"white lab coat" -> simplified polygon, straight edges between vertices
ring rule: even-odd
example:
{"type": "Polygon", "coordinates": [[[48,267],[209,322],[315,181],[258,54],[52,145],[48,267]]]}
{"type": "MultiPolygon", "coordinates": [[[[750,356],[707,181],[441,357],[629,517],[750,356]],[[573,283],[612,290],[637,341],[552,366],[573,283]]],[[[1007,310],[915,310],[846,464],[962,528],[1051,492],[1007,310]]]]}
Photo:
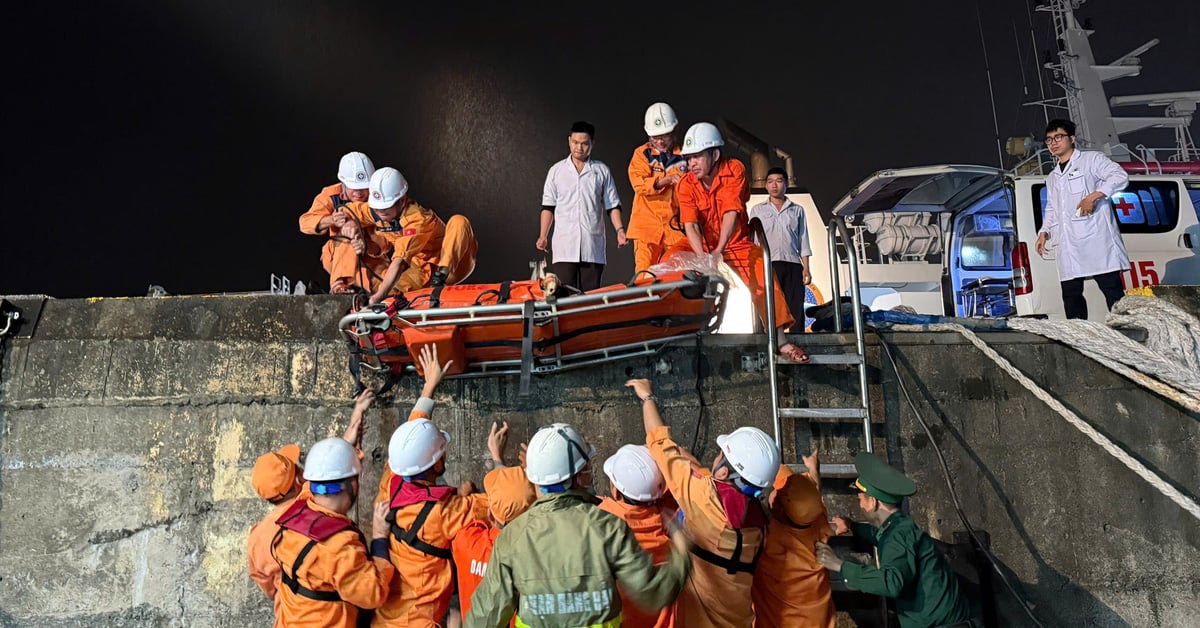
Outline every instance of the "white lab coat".
{"type": "Polygon", "coordinates": [[[1049,233],[1048,247],[1053,245],[1061,281],[1128,269],[1130,264],[1109,197],[1127,187],[1129,177],[1122,167],[1101,152],[1076,150],[1064,170],[1060,170],[1057,163],[1052,173],[1046,177],[1047,201],[1040,233],[1049,233]],[[1098,190],[1105,197],[1097,201],[1091,214],[1081,217],[1075,214],[1081,199],[1098,190]]]}
{"type": "Polygon", "coordinates": [[[620,207],[620,201],[611,172],[605,164],[597,160],[589,160],[581,171],[577,172],[570,157],[550,167],[544,186],[542,205],[555,207],[552,240],[553,262],[585,262],[606,264],[606,240],[604,224],[610,210],[620,207]]]}

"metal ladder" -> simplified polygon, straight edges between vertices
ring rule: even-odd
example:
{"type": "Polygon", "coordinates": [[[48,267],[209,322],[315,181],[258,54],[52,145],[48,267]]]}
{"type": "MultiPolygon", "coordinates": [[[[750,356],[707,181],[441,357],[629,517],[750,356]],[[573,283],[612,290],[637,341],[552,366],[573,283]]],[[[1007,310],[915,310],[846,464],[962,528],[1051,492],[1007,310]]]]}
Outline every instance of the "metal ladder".
{"type": "MultiPolygon", "coordinates": [[[[811,355],[807,365],[839,365],[852,364],[857,366],[860,388],[860,406],[847,408],[800,408],[780,407],[778,377],[778,365],[801,365],[781,358],[777,355],[778,333],[773,324],[775,309],[770,247],[760,220],[756,218],[750,221],[750,229],[762,246],[766,300],[766,330],[768,339],[767,364],[770,383],[774,433],[777,445],[782,442],[781,419],[830,420],[861,419],[866,452],[874,452],[865,349],[865,339],[857,255],[843,217],[837,216],[830,220],[827,231],[833,299],[835,308],[835,332],[843,332],[840,297],[841,291],[837,243],[842,242],[848,258],[856,349],[854,353],[826,354],[811,355]]],[[[822,477],[852,477],[855,473],[854,464],[821,464],[819,472],[822,477]]]]}
{"type": "MultiPolygon", "coordinates": [[[[781,419],[828,420],[861,419],[866,452],[874,453],[873,432],[871,421],[863,318],[857,252],[843,217],[834,216],[827,225],[832,295],[835,312],[835,332],[840,333],[844,331],[842,311],[838,245],[839,241],[843,243],[849,265],[851,302],[853,307],[852,317],[855,336],[855,352],[810,355],[810,361],[802,365],[838,365],[853,364],[857,366],[860,390],[858,407],[840,408],[799,408],[779,407],[778,366],[802,364],[780,359],[776,353],[778,332],[773,325],[775,308],[770,248],[761,221],[756,218],[751,220],[749,225],[752,232],[762,246],[766,297],[768,349],[767,354],[775,439],[782,453],[782,440],[781,419]]],[[[819,471],[821,478],[849,478],[857,475],[854,463],[829,464],[821,463],[819,471]]],[[[888,609],[886,599],[880,598],[878,612],[881,627],[888,625],[888,609]]],[[[830,580],[834,591],[850,591],[839,577],[830,580]]],[[[875,550],[875,561],[878,566],[878,554],[875,550]]],[[[788,465],[798,471],[798,465],[788,465]]],[[[798,320],[804,321],[802,312],[798,320]]]]}

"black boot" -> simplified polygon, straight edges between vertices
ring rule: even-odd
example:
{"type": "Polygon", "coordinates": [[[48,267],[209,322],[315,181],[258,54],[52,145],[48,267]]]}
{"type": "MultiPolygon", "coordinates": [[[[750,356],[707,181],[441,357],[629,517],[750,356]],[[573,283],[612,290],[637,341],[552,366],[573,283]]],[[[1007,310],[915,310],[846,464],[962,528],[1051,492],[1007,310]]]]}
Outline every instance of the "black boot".
{"type": "Polygon", "coordinates": [[[429,282],[429,287],[441,287],[445,285],[448,277],[448,270],[444,268],[439,268],[431,274],[429,282]]]}

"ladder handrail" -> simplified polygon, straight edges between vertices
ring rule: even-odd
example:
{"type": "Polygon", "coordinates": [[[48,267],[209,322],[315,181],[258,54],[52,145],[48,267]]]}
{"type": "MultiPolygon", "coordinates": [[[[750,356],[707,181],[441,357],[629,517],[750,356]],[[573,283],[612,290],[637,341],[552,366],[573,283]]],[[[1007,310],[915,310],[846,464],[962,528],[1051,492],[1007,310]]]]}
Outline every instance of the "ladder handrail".
{"type": "Polygon", "coordinates": [[[775,326],[774,280],[770,247],[763,224],[759,218],[751,218],[748,225],[752,235],[758,242],[763,252],[763,271],[766,312],[763,317],[768,341],[768,367],[773,418],[774,437],[777,446],[782,452],[778,385],[777,354],[778,331],[775,326]]]}
{"type": "Polygon", "coordinates": [[[867,410],[866,415],[863,420],[863,431],[866,450],[869,454],[874,452],[873,444],[865,352],[865,338],[858,264],[858,258],[843,216],[834,216],[827,225],[828,241],[835,323],[835,331],[839,333],[843,332],[843,325],[841,313],[840,260],[837,245],[839,239],[843,242],[849,267],[851,297],[853,309],[852,317],[854,328],[857,352],[863,359],[859,367],[860,395],[863,408],[867,410]]]}

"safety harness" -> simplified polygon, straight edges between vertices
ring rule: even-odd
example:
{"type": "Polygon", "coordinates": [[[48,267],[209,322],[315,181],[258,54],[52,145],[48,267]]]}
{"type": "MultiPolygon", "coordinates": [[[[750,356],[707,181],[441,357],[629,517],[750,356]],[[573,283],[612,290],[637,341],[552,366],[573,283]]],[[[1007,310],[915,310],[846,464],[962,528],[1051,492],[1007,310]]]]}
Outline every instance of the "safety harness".
{"type": "Polygon", "coordinates": [[[419,538],[418,534],[434,507],[446,499],[457,494],[456,488],[443,486],[422,486],[404,481],[403,477],[397,476],[391,482],[390,512],[386,517],[391,526],[391,531],[396,540],[422,553],[439,559],[450,560],[452,556],[451,550],[433,545],[419,538]],[[399,509],[422,502],[421,509],[408,529],[401,528],[395,521],[399,509]]]}
{"type": "Polygon", "coordinates": [[[275,522],[280,526],[271,543],[271,556],[281,567],[281,582],[294,594],[318,601],[339,602],[343,599],[336,591],[319,591],[310,589],[300,584],[297,577],[300,567],[307,556],[316,545],[343,531],[354,531],[366,547],[366,538],[350,520],[331,516],[309,508],[307,501],[297,501],[275,522]],[[285,530],[291,530],[310,539],[296,556],[289,571],[276,555],[276,550],[285,530]]]}
{"type": "Polygon", "coordinates": [[[714,482],[715,486],[729,525],[733,530],[736,536],[735,546],[730,557],[723,557],[695,545],[690,551],[697,557],[724,570],[731,575],[739,573],[754,573],[756,566],[765,545],[762,541],[750,562],[740,561],[743,547],[743,528],[758,528],[765,533],[767,522],[767,516],[760,501],[743,493],[735,487],[723,482],[714,482]]]}

